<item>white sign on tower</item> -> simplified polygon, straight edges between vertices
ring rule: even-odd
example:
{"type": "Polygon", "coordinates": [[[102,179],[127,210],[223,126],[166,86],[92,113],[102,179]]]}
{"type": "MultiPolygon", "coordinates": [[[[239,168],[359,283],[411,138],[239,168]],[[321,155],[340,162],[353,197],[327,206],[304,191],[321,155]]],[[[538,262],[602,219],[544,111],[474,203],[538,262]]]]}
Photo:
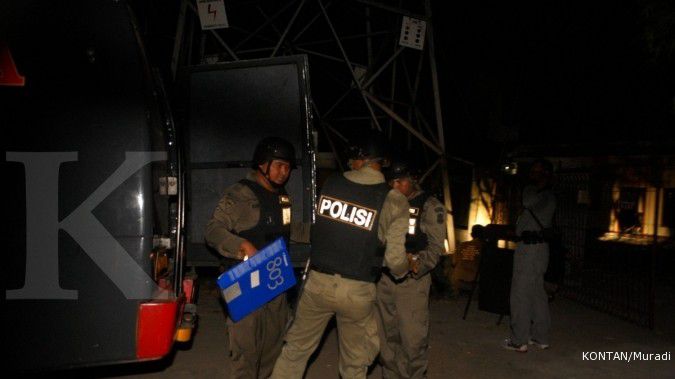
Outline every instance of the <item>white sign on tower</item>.
{"type": "Polygon", "coordinates": [[[420,50],[423,50],[426,27],[426,21],[404,16],[403,18],[399,43],[401,46],[408,47],[420,50]]]}
{"type": "Polygon", "coordinates": [[[224,4],[224,0],[197,0],[198,12],[202,30],[225,28],[229,27],[224,4]]]}

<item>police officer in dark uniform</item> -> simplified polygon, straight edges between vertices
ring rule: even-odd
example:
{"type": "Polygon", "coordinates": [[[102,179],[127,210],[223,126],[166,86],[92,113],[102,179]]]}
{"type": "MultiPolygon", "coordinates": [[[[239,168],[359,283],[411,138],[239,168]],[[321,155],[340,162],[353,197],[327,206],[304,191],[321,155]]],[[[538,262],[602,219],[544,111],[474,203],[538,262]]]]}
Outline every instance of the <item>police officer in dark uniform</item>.
{"type": "MultiPolygon", "coordinates": [[[[261,140],[256,147],[253,156],[252,170],[245,178],[227,188],[206,228],[205,237],[207,243],[225,257],[242,260],[254,255],[258,250],[279,237],[284,237],[288,243],[291,232],[291,207],[290,199],[284,188],[292,169],[296,167],[295,150],[291,143],[281,138],[269,137],[261,140]]],[[[228,318],[228,325],[231,357],[232,361],[231,378],[266,378],[270,376],[275,361],[281,350],[283,333],[288,319],[288,308],[286,294],[282,294],[236,323],[228,318]]]]}
{"type": "Polygon", "coordinates": [[[404,248],[404,241],[408,220],[408,202],[402,193],[389,189],[381,172],[384,155],[384,141],[380,136],[372,135],[351,150],[350,171],[328,178],[321,191],[316,210],[316,222],[311,231],[311,269],[300,299],[294,322],[285,338],[286,343],[275,366],[272,378],[302,378],[309,357],[318,345],[329,320],[336,315],[339,343],[339,371],[342,378],[365,378],[368,366],[372,363],[379,350],[375,304],[376,284],[384,263],[394,277],[399,278],[407,274],[409,268],[404,248]]]}
{"type": "Polygon", "coordinates": [[[379,318],[380,354],[383,378],[425,378],[428,362],[429,316],[429,294],[431,283],[430,271],[434,268],[445,251],[444,244],[446,238],[445,209],[438,199],[420,189],[416,182],[416,174],[408,162],[402,161],[393,162],[386,172],[386,178],[390,186],[407,197],[410,204],[409,213],[409,220],[405,246],[410,260],[411,273],[403,278],[397,278],[389,274],[386,270],[377,285],[377,305],[379,318]]]}

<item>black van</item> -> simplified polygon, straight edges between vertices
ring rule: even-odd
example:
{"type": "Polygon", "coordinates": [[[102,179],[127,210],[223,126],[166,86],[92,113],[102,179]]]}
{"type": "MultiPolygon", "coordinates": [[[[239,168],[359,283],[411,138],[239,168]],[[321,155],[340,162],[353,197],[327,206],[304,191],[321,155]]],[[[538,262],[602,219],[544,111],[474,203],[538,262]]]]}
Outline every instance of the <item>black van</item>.
{"type": "MultiPolygon", "coordinates": [[[[222,258],[205,246],[202,231],[226,186],[240,180],[249,168],[253,148],[259,139],[268,135],[279,135],[294,143],[300,164],[287,186],[293,205],[293,220],[312,223],[316,185],[307,57],[300,56],[189,67],[181,70],[179,85],[172,85],[171,108],[158,71],[151,69],[131,8],[125,1],[77,0],[67,2],[12,0],[0,2],[0,119],[6,156],[2,164],[7,200],[3,212],[8,222],[5,257],[5,355],[11,371],[37,371],[158,359],[170,353],[174,341],[189,340],[196,315],[194,275],[186,274],[186,267],[223,265],[222,258]]],[[[295,243],[289,247],[295,267],[303,265],[309,253],[309,244],[295,243]]]]}
{"type": "Polygon", "coordinates": [[[129,8],[124,1],[70,1],[66,2],[13,0],[0,3],[0,120],[5,148],[2,179],[6,192],[3,214],[7,222],[3,263],[5,278],[5,358],[11,371],[29,371],[157,359],[170,352],[175,338],[188,339],[194,315],[193,281],[182,272],[183,178],[176,135],[161,84],[149,65],[129,8]]]}

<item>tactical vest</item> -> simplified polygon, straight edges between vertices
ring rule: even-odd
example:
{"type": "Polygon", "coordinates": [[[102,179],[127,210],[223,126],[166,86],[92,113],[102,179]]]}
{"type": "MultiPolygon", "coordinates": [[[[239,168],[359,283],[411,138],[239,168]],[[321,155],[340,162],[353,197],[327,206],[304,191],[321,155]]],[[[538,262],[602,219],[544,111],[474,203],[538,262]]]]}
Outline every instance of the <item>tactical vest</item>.
{"type": "Polygon", "coordinates": [[[386,183],[371,185],[359,184],[348,180],[342,174],[332,176],[325,181],[316,209],[316,222],[311,231],[312,252],[311,257],[312,266],[320,271],[339,274],[346,278],[370,282],[378,281],[381,272],[384,250],[378,239],[378,224],[383,204],[390,189],[386,183]]]}
{"type": "Polygon", "coordinates": [[[284,237],[286,243],[288,244],[290,236],[291,208],[290,198],[283,187],[277,192],[271,192],[266,189],[256,182],[246,179],[242,179],[239,183],[246,186],[254,193],[259,203],[259,221],[253,228],[239,232],[237,235],[249,241],[258,249],[262,248],[279,237],[284,237]]]}
{"type": "Polygon", "coordinates": [[[425,249],[428,244],[428,238],[426,234],[422,232],[420,227],[421,215],[425,203],[430,196],[430,195],[424,192],[412,199],[409,199],[410,209],[408,232],[406,235],[406,243],[405,241],[406,252],[412,253],[414,254],[425,249]]]}

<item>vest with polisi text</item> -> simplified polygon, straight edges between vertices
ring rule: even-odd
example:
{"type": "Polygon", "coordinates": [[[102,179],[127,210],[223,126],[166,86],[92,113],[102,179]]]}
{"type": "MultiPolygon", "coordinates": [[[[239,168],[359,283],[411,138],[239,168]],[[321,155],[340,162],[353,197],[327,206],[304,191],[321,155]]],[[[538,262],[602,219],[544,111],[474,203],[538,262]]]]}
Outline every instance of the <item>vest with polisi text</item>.
{"type": "Polygon", "coordinates": [[[381,272],[384,253],[384,248],[378,240],[378,223],[383,204],[390,189],[386,183],[370,185],[360,184],[350,181],[340,174],[327,179],[321,192],[316,210],[316,222],[311,231],[311,242],[312,246],[311,261],[312,265],[322,271],[339,274],[346,278],[370,282],[378,281],[381,272]]]}
{"type": "Polygon", "coordinates": [[[257,249],[261,249],[279,237],[283,237],[287,245],[290,237],[291,211],[291,206],[290,199],[284,188],[280,188],[278,192],[271,192],[266,189],[256,182],[246,179],[242,179],[239,183],[249,188],[255,195],[259,203],[259,221],[253,228],[239,232],[237,235],[251,242],[257,249]]]}
{"type": "Polygon", "coordinates": [[[420,225],[423,208],[430,195],[425,192],[408,201],[410,205],[409,214],[408,232],[406,235],[406,243],[405,241],[406,252],[415,254],[425,249],[428,244],[428,238],[426,234],[421,231],[420,225]]]}

